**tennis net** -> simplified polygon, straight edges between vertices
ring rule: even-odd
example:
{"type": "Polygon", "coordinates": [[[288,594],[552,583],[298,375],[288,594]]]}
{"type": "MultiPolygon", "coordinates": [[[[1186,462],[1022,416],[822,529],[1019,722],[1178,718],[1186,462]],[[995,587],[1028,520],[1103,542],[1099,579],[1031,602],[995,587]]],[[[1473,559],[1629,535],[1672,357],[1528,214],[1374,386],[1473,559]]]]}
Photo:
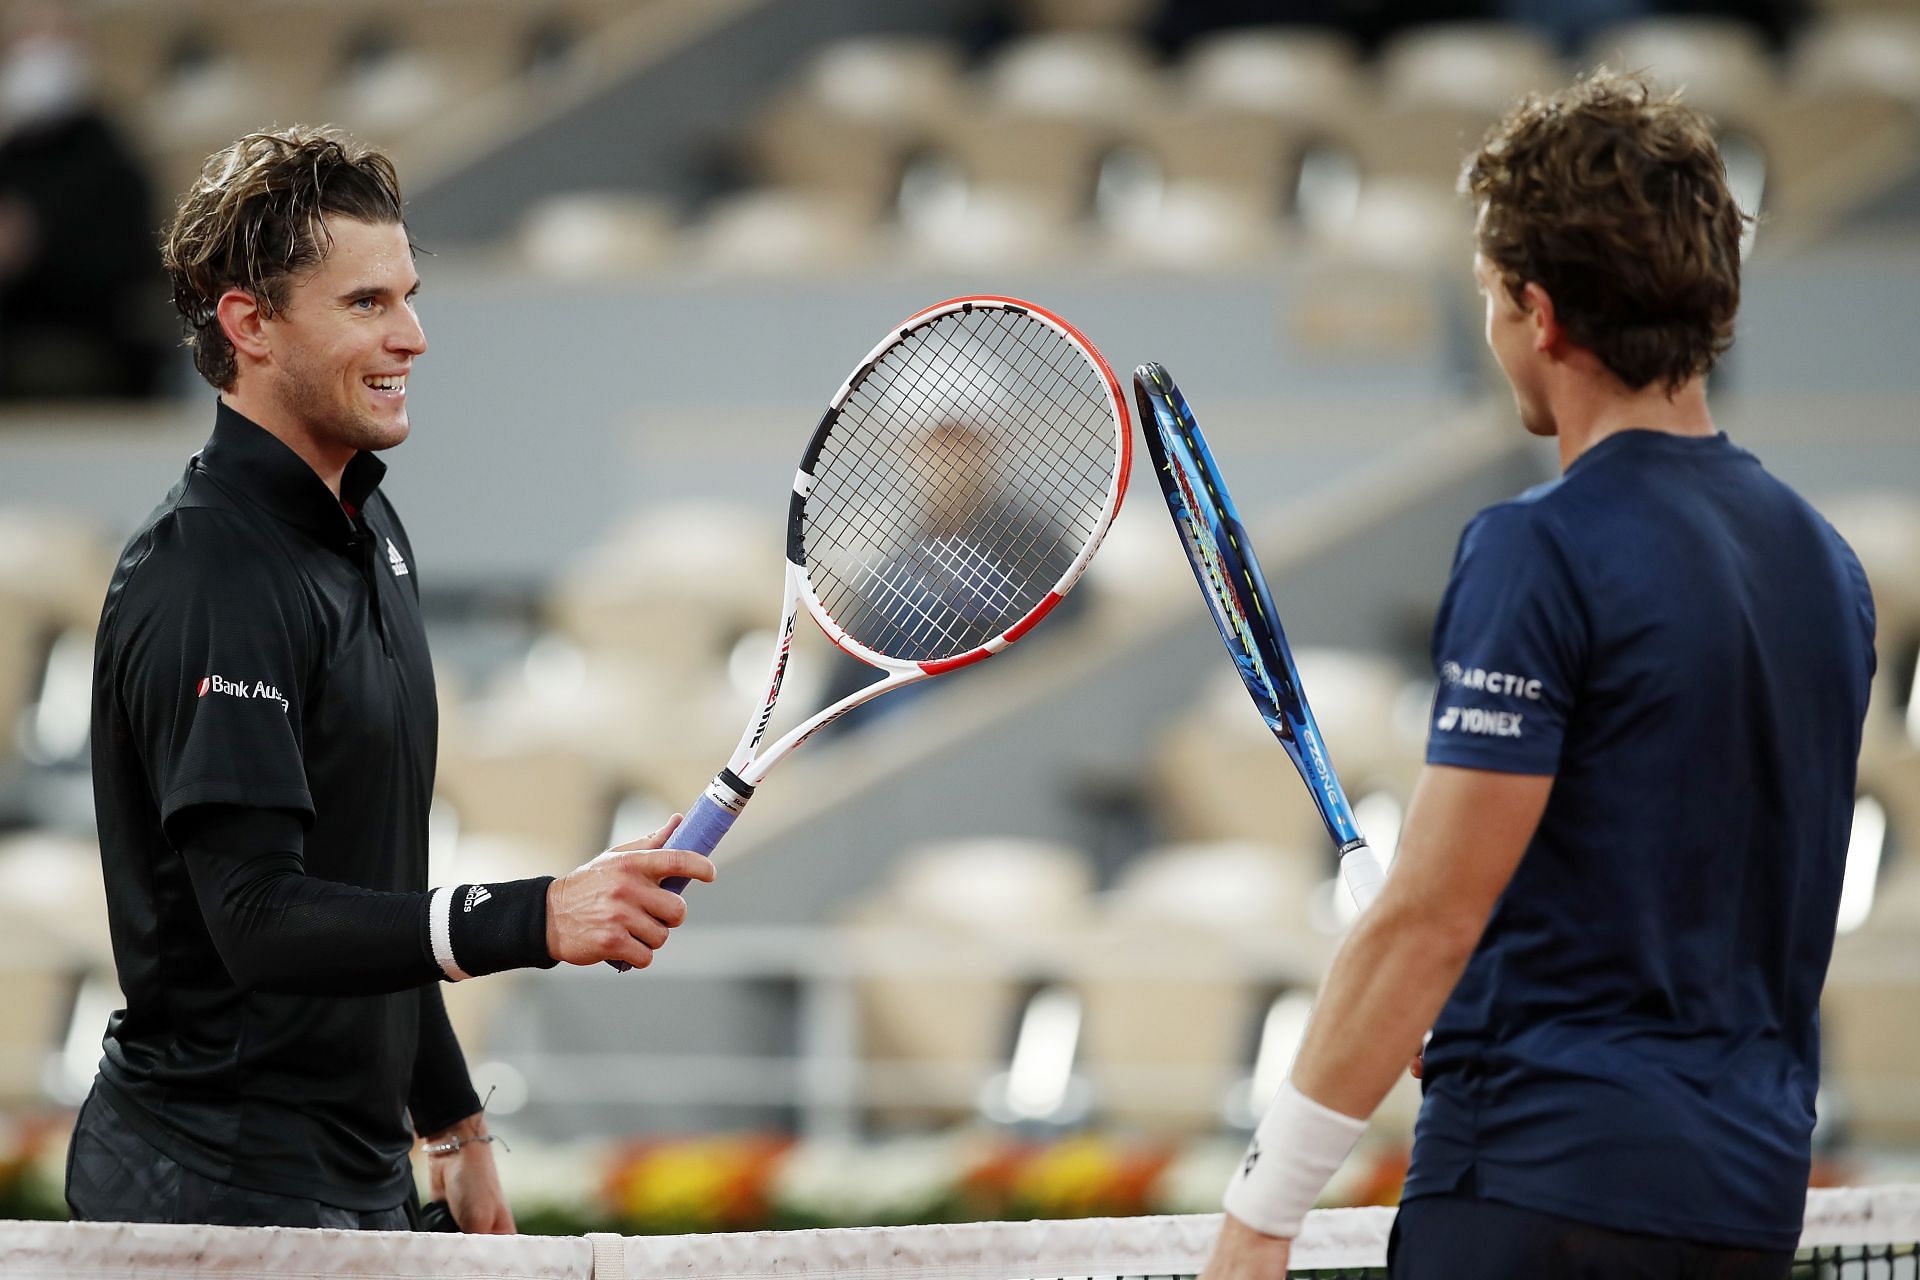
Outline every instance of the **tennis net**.
{"type": "MultiPolygon", "coordinates": [[[[173,1280],[242,1276],[273,1280],[349,1276],[362,1280],[784,1280],[850,1276],[863,1280],[1120,1280],[1133,1277],[1193,1277],[1203,1264],[1220,1221],[1216,1215],[1176,1216],[646,1237],[478,1237],[120,1224],[0,1222],[0,1273],[75,1280],[127,1275],[160,1276],[173,1280]]],[[[1920,1185],[1815,1190],[1810,1197],[1795,1280],[1920,1280],[1920,1185]]],[[[1318,1278],[1383,1276],[1393,1209],[1332,1209],[1313,1213],[1295,1246],[1292,1275],[1318,1278]]]]}

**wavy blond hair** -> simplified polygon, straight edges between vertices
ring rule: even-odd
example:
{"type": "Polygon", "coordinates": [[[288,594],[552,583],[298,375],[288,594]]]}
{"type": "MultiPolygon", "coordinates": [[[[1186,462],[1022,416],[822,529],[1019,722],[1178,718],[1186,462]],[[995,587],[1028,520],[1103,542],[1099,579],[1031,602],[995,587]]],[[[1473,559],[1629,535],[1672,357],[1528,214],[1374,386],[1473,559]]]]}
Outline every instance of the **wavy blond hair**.
{"type": "Polygon", "coordinates": [[[1526,98],[1494,128],[1462,172],[1461,186],[1479,205],[1478,246],[1518,301],[1527,281],[1538,283],[1553,300],[1556,316],[1576,343],[1592,351],[1623,384],[1636,390],[1659,380],[1670,390],[1709,370],[1731,344],[1740,291],[1740,242],[1749,217],[1737,207],[1709,121],[1673,95],[1656,93],[1643,78],[1599,69],[1560,93],[1526,98]]]}
{"type": "Polygon", "coordinates": [[[403,199],[395,166],[387,156],[329,127],[296,127],[278,131],[249,133],[208,158],[163,235],[163,259],[198,372],[214,387],[230,391],[238,374],[235,353],[216,316],[219,299],[236,287],[249,293],[267,316],[278,314],[286,304],[289,283],[324,259],[333,244],[324,219],[334,215],[372,224],[403,223],[403,199]]]}

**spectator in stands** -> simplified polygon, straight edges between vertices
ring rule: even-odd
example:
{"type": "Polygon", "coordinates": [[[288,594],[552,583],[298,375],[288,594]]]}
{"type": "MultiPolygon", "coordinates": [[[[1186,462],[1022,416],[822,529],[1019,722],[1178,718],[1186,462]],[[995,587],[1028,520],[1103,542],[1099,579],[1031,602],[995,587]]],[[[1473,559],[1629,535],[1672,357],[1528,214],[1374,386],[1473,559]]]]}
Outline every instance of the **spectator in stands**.
{"type": "Polygon", "coordinates": [[[91,102],[88,54],[70,20],[56,6],[36,2],[17,7],[7,16],[0,60],[0,399],[59,397],[142,397],[154,394],[163,357],[154,317],[165,295],[153,258],[155,236],[148,180],[116,129],[91,102]]]}

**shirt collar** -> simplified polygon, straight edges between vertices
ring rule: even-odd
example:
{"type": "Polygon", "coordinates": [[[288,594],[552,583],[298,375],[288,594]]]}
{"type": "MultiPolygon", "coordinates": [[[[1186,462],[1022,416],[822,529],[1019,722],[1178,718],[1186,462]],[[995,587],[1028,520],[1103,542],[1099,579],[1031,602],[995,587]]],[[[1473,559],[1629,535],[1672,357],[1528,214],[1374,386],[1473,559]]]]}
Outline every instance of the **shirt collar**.
{"type": "Polygon", "coordinates": [[[336,498],[308,463],[277,437],[220,400],[213,434],[194,461],[217,481],[229,484],[277,517],[342,550],[350,546],[355,533],[354,522],[342,505],[361,511],[385,475],[386,465],[374,454],[361,450],[348,464],[342,476],[340,499],[336,498]]]}

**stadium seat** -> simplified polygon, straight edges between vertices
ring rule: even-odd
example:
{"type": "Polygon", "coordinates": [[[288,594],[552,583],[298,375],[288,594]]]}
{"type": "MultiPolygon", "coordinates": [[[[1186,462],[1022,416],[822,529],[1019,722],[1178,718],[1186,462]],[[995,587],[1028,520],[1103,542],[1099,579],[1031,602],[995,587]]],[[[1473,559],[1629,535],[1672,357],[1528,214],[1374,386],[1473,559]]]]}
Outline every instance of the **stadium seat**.
{"type": "Polygon", "coordinates": [[[43,1101],[49,1057],[59,1050],[79,982],[90,972],[111,972],[112,960],[98,850],[92,842],[47,832],[29,832],[0,840],[0,980],[8,995],[0,1004],[0,1104],[34,1107],[43,1101]]]}
{"type": "Polygon", "coordinates": [[[1904,493],[1883,491],[1862,493],[1824,503],[1820,507],[1856,553],[1868,577],[1874,598],[1877,618],[1876,644],[1879,661],[1875,677],[1873,714],[1878,723],[1869,728],[1884,732],[1884,738],[1869,732],[1866,763],[1871,763],[1876,741],[1907,739],[1908,707],[1898,694],[1914,682],[1913,658],[1920,645],[1920,502],[1904,493]]]}
{"type": "Polygon", "coordinates": [[[1037,35],[1013,42],[999,53],[981,73],[981,89],[990,107],[1019,117],[1122,120],[1154,107],[1161,91],[1159,78],[1143,48],[1125,37],[1087,33],[1037,35]]]}
{"type": "Polygon", "coordinates": [[[1391,39],[1380,55],[1379,97],[1373,110],[1356,110],[1352,134],[1368,184],[1386,178],[1430,183],[1442,191],[1452,191],[1463,161],[1497,119],[1527,92],[1557,87],[1566,76],[1545,38],[1516,26],[1476,23],[1445,23],[1414,28],[1391,39]]]}
{"type": "MultiPolygon", "coordinates": [[[[1193,582],[1191,568],[1177,540],[1170,537],[1165,509],[1157,495],[1150,495],[1137,456],[1128,494],[1099,552],[1087,568],[1085,581],[1076,591],[1094,585],[1099,606],[1125,610],[1119,616],[1135,621],[1156,611],[1164,615],[1170,600],[1185,603],[1193,582]]],[[[1131,389],[1123,390],[1131,405],[1131,389]]]]}
{"type": "Polygon", "coordinates": [[[1119,264],[1200,269],[1246,263],[1271,258],[1285,242],[1282,225],[1245,192],[1202,181],[1182,181],[1169,184],[1157,199],[1111,220],[1107,225],[1108,243],[1113,259],[1119,264]]]}
{"type": "Polygon", "coordinates": [[[1162,82],[1139,47],[1124,40],[1092,33],[1029,37],[1010,46],[979,74],[977,109],[948,121],[941,131],[942,142],[976,186],[1018,188],[1043,214],[1058,218],[1093,217],[1103,162],[1118,148],[1141,139],[1144,122],[1157,114],[1163,94],[1162,82]]]}
{"type": "Polygon", "coordinates": [[[784,524],[759,512],[721,503],[684,502],[657,505],[629,519],[556,575],[543,610],[550,625],[589,654],[630,657],[650,668],[693,679],[724,672],[735,644],[744,634],[776,625],[776,579],[736,572],[739,565],[779,565],[784,554],[784,524]]]}
{"type": "Polygon", "coordinates": [[[1798,91],[1814,94],[1846,94],[1866,92],[1899,100],[1920,109],[1920,14],[1887,11],[1829,15],[1809,27],[1795,42],[1790,59],[1790,81],[1798,91]]]}
{"type": "Polygon", "coordinates": [[[1351,40],[1330,30],[1281,27],[1236,29],[1200,40],[1185,57],[1180,73],[1185,100],[1190,104],[1217,109],[1243,110],[1289,120],[1302,119],[1328,125],[1365,90],[1358,68],[1358,52],[1351,40]]]}
{"type": "Polygon", "coordinates": [[[1871,913],[1858,929],[1838,938],[1822,1002],[1824,1084],[1841,1098],[1853,1141],[1864,1146],[1906,1143],[1920,1138],[1920,1021],[1913,1016],[1920,999],[1920,909],[1920,809],[1920,751],[1911,751],[1883,778],[1894,845],[1887,851],[1871,913]]]}
{"type": "Polygon", "coordinates": [[[1565,73],[1546,38],[1518,25],[1464,22],[1416,26],[1393,37],[1380,53],[1380,89],[1390,106],[1411,111],[1446,108],[1465,112],[1492,122],[1527,93],[1557,88],[1565,73]]]}
{"type": "Polygon", "coordinates": [[[1430,289],[1430,285],[1406,270],[1436,268],[1465,274],[1471,256],[1472,210],[1467,200],[1445,185],[1408,177],[1368,177],[1355,193],[1351,214],[1344,222],[1332,221],[1310,227],[1317,242],[1341,258],[1396,269],[1413,289],[1430,289]]]}
{"type": "Polygon", "coordinates": [[[1266,843],[1229,841],[1162,848],[1145,853],[1128,866],[1115,888],[1102,896],[1100,924],[1082,947],[1085,975],[1079,983],[1087,1008],[1086,1062],[1102,1121],[1159,1131],[1208,1132],[1220,1124],[1224,1092],[1245,1070],[1264,1001],[1275,989],[1316,984],[1330,947],[1309,926],[1307,906],[1325,873],[1317,850],[1291,851],[1266,843]],[[1273,971],[1255,972],[1254,955],[1273,971]]]}
{"type": "Polygon", "coordinates": [[[960,199],[924,210],[898,227],[899,249],[906,264],[941,268],[958,266],[980,269],[1055,263],[1074,251],[1079,239],[1060,206],[1036,197],[1031,184],[975,184],[960,199]]]}
{"type": "Polygon", "coordinates": [[[23,713],[37,695],[47,656],[59,636],[76,629],[90,637],[98,620],[114,558],[100,532],[87,521],[65,514],[0,508],[0,764],[14,757],[20,739],[16,731],[23,713]]]}
{"type": "Polygon", "coordinates": [[[828,268],[873,260],[877,234],[866,212],[841,200],[787,189],[760,189],[724,199],[708,210],[703,221],[693,229],[693,259],[708,268],[733,274],[758,275],[828,268]]]}
{"type": "Polygon", "coordinates": [[[1603,63],[1618,70],[1645,72],[1659,85],[1681,91],[1687,103],[1712,115],[1723,130],[1743,127],[1748,116],[1766,103],[1779,87],[1779,78],[1759,35],[1750,26],[1732,19],[1668,17],[1643,20],[1608,29],[1590,40],[1586,50],[1586,64],[1603,63]]]}
{"type": "Polygon", "coordinates": [[[1794,46],[1784,90],[1749,108],[1745,119],[1765,148],[1767,164],[1766,236],[1800,244],[1817,241],[1843,222],[1848,214],[1895,183],[1920,149],[1920,15],[1865,14],[1827,19],[1808,30],[1794,46]]]}
{"type": "Polygon", "coordinates": [[[640,196],[585,192],[548,197],[531,207],[519,226],[518,247],[522,258],[535,269],[564,279],[590,279],[654,267],[672,259],[680,245],[674,212],[661,200],[640,196]]]}
{"type": "MultiPolygon", "coordinates": [[[[438,789],[456,813],[461,830],[514,836],[549,848],[563,869],[606,847],[617,806],[636,792],[665,798],[667,808],[685,809],[728,755],[755,697],[727,685],[724,661],[705,673],[680,670],[602,649],[534,661],[526,672],[508,675],[459,710],[460,732],[443,732],[438,789]]],[[[571,650],[564,641],[548,641],[538,651],[571,650]]],[[[646,632],[656,636],[669,628],[657,619],[646,632]]]]}
{"type": "Polygon", "coordinates": [[[1142,136],[1151,142],[1171,182],[1202,181],[1232,192],[1240,201],[1272,217],[1298,212],[1302,161],[1312,147],[1349,147],[1341,140],[1362,93],[1352,44],[1328,32],[1252,29],[1210,37],[1189,54],[1180,72],[1178,96],[1168,109],[1141,124],[1142,136]]]}
{"type": "Polygon", "coordinates": [[[900,196],[901,181],[913,157],[935,149],[938,124],[964,109],[958,50],[943,42],[907,37],[870,37],[834,43],[815,57],[792,90],[781,94],[746,141],[753,169],[761,179],[798,190],[817,193],[872,218],[891,212],[900,196]]]}
{"type": "Polygon", "coordinates": [[[1895,184],[1920,148],[1920,104],[1870,89],[1863,80],[1861,87],[1812,90],[1794,87],[1753,111],[1750,120],[1765,153],[1767,193],[1764,206],[1768,225],[1761,234],[1799,244],[1815,243],[1832,235],[1852,212],[1895,184]]]}
{"type": "Polygon", "coordinates": [[[298,84],[276,78],[274,67],[241,56],[231,45],[210,46],[190,60],[169,68],[128,117],[138,143],[156,160],[155,183],[163,201],[177,198],[199,173],[206,157],[250,131],[293,124],[309,116],[311,99],[299,92],[298,84]]]}
{"type": "Polygon", "coordinates": [[[340,24],[335,65],[322,100],[325,115],[368,137],[392,140],[444,113],[449,106],[502,84],[519,71],[530,14],[523,8],[494,0],[418,0],[404,7],[347,8],[347,13],[332,20],[340,24]]]}
{"type": "Polygon", "coordinates": [[[165,81],[176,42],[192,21],[173,6],[142,5],[87,14],[82,28],[91,56],[96,86],[104,102],[117,118],[128,118],[143,108],[146,96],[165,81]]]}
{"type": "Polygon", "coordinates": [[[982,836],[905,850],[885,883],[841,918],[845,939],[862,975],[859,985],[862,1054],[879,1079],[893,1082],[880,1093],[884,1099],[923,1097],[927,1101],[875,1107],[875,1115],[885,1123],[950,1122],[973,1114],[973,1092],[1005,1061],[1024,996],[1049,975],[1034,968],[1033,951],[1050,949],[1065,965],[1089,917],[1093,879],[1090,862],[1078,849],[1042,841],[982,836]]]}
{"type": "MultiPolygon", "coordinates": [[[[1186,716],[1174,724],[1154,752],[1153,785],[1166,828],[1187,841],[1233,840],[1275,843],[1283,848],[1323,850],[1323,874],[1332,875],[1334,850],[1309,796],[1233,673],[1223,669],[1186,716]],[[1222,794],[1236,797],[1230,806],[1219,803],[1222,794]]],[[[1364,655],[1305,649],[1296,656],[1322,735],[1350,799],[1381,789],[1404,799],[1419,768],[1422,743],[1396,722],[1402,682],[1392,663],[1364,655]]]]}

